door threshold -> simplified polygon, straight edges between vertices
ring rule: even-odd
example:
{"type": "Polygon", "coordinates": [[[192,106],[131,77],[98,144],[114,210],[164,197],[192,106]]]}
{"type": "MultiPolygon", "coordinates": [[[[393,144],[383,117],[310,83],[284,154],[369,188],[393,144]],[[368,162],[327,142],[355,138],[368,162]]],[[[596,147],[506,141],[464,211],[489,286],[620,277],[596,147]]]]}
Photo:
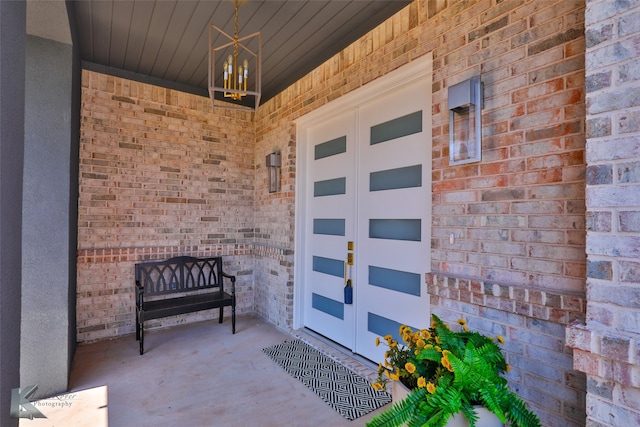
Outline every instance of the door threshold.
{"type": "Polygon", "coordinates": [[[291,335],[299,339],[352,371],[373,383],[377,380],[377,364],[353,352],[349,349],[307,328],[296,329],[291,331],[291,335]]]}

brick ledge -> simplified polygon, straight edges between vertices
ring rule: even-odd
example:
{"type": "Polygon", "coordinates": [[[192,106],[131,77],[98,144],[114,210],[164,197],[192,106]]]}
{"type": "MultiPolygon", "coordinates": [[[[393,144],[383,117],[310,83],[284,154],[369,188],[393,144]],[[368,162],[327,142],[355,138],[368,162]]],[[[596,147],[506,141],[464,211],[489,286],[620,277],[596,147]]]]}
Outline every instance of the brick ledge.
{"type": "Polygon", "coordinates": [[[247,244],[219,244],[221,245],[185,246],[124,247],[112,248],[100,248],[78,249],[77,254],[78,262],[99,263],[103,263],[123,261],[133,261],[163,258],[168,258],[181,255],[189,255],[198,257],[223,255],[234,255],[250,253],[251,249],[251,245],[247,244]]]}
{"type": "Polygon", "coordinates": [[[272,258],[285,258],[293,254],[293,250],[252,242],[254,243],[238,244],[198,245],[176,246],[132,247],[104,248],[89,248],[77,250],[77,262],[82,264],[91,263],[135,262],[143,260],[160,259],[167,259],[174,256],[187,255],[198,257],[217,256],[250,255],[257,255],[272,258]]]}
{"type": "Polygon", "coordinates": [[[550,291],[509,285],[499,284],[481,279],[477,279],[458,277],[440,272],[427,273],[427,290],[430,295],[478,305],[527,316],[538,319],[552,321],[559,324],[568,325],[576,321],[584,321],[586,314],[586,298],[576,295],[565,295],[550,291]]]}

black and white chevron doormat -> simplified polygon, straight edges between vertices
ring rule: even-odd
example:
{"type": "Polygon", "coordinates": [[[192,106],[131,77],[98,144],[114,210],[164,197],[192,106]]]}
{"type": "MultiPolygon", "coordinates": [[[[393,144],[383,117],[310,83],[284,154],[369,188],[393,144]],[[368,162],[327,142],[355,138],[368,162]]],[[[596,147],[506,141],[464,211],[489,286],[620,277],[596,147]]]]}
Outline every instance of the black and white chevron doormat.
{"type": "Polygon", "coordinates": [[[265,354],[292,376],[300,381],[319,396],[331,407],[349,420],[353,420],[391,402],[391,396],[386,391],[375,391],[368,381],[301,341],[296,339],[262,349],[265,354]]]}

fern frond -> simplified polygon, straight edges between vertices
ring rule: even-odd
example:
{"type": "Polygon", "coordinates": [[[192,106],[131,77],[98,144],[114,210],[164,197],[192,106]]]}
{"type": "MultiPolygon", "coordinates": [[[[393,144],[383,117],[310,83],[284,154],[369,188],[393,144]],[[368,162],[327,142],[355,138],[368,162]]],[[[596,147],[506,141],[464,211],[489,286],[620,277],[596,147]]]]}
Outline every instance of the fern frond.
{"type": "Polygon", "coordinates": [[[508,391],[506,388],[493,386],[488,387],[487,386],[480,388],[479,393],[483,406],[496,415],[502,423],[506,423],[507,418],[504,409],[504,402],[509,400],[508,391]]]}
{"type": "Polygon", "coordinates": [[[462,409],[461,410],[466,419],[469,421],[469,426],[471,427],[475,427],[476,423],[478,420],[478,415],[476,411],[472,406],[468,405],[463,405],[462,409]]]}
{"type": "Polygon", "coordinates": [[[416,360],[430,360],[435,362],[439,362],[442,356],[441,352],[438,351],[434,348],[425,348],[417,355],[415,356],[416,360]]]}
{"type": "Polygon", "coordinates": [[[396,427],[407,423],[415,413],[416,409],[427,393],[426,389],[416,389],[403,400],[395,403],[389,409],[375,417],[367,423],[367,427],[396,427]]]}
{"type": "Polygon", "coordinates": [[[503,373],[506,368],[506,362],[503,354],[498,346],[492,341],[489,341],[475,348],[478,356],[488,363],[495,366],[503,373]]]}
{"type": "Polygon", "coordinates": [[[540,421],[536,415],[532,411],[528,409],[525,403],[516,395],[509,392],[509,396],[505,404],[505,411],[509,420],[514,427],[541,427],[540,421]]]}
{"type": "Polygon", "coordinates": [[[422,406],[421,411],[429,413],[426,417],[431,418],[437,413],[442,412],[442,416],[447,418],[450,416],[459,412],[465,399],[464,395],[461,391],[454,387],[446,387],[438,386],[434,395],[427,395],[427,399],[422,406]]]}

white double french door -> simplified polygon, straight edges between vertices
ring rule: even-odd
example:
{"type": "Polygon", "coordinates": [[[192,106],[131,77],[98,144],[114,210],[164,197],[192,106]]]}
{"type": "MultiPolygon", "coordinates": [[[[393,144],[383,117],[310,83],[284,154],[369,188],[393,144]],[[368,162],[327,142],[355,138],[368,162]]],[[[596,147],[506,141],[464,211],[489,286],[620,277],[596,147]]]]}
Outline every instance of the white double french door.
{"type": "Polygon", "coordinates": [[[302,195],[302,232],[297,280],[302,280],[302,325],[372,360],[381,360],[384,349],[375,347],[375,337],[391,334],[398,338],[398,328],[402,323],[419,329],[429,325],[429,299],[426,291],[425,274],[430,268],[431,174],[431,91],[430,74],[422,78],[338,111],[335,115],[325,114],[319,121],[306,123],[301,130],[304,158],[299,159],[299,167],[304,168],[304,190],[298,193],[302,195]],[[353,301],[346,301],[344,289],[347,279],[352,282],[353,301]]]}

